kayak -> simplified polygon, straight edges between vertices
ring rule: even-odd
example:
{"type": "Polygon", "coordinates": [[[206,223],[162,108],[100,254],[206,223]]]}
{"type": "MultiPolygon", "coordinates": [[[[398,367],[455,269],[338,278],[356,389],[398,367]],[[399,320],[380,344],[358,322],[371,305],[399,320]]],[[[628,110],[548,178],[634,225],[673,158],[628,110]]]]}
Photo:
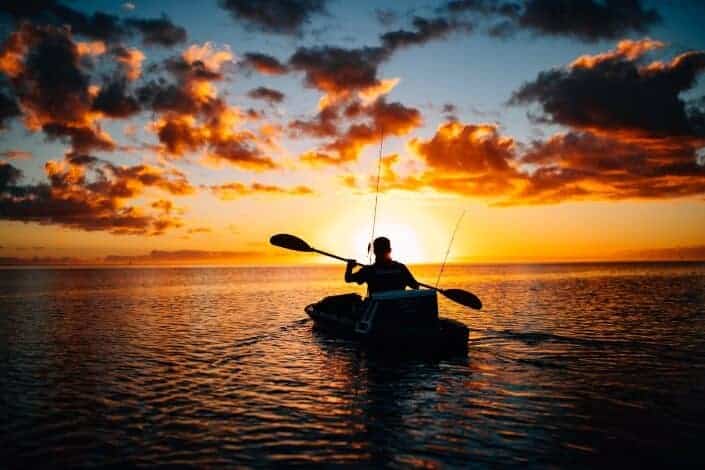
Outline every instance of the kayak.
{"type": "Polygon", "coordinates": [[[436,292],[429,289],[392,291],[373,294],[365,300],[359,294],[346,294],[326,297],[320,301],[306,306],[305,311],[313,321],[315,327],[340,337],[352,338],[374,347],[399,352],[408,351],[438,353],[467,353],[469,329],[462,323],[453,319],[439,318],[436,292]]]}

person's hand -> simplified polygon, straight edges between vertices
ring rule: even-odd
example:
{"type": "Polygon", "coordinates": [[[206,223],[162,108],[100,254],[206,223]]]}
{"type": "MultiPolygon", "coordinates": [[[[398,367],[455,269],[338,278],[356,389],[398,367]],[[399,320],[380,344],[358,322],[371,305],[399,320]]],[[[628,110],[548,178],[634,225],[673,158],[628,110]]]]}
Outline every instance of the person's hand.
{"type": "Polygon", "coordinates": [[[347,267],[350,269],[356,266],[357,265],[357,261],[354,259],[348,259],[346,260],[347,264],[347,267]]]}

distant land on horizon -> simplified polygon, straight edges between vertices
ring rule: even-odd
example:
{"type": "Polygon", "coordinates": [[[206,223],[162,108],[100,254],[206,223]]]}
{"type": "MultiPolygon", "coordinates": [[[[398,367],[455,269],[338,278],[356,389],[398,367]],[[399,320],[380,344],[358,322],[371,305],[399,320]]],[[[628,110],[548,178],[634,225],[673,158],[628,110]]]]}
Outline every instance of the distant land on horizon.
{"type": "MultiPolygon", "coordinates": [[[[46,257],[35,256],[29,257],[0,257],[0,266],[37,266],[56,265],[117,266],[136,265],[140,266],[161,265],[169,266],[206,265],[259,265],[266,266],[277,265],[336,264],[325,259],[312,256],[254,251],[162,250],[153,250],[149,253],[142,255],[110,255],[102,258],[46,257]]],[[[464,257],[449,260],[449,264],[463,264],[568,263],[593,262],[690,261],[705,261],[705,245],[701,246],[677,247],[616,252],[613,257],[587,258],[571,258],[507,257],[501,258],[479,257],[464,257]]],[[[440,264],[440,260],[436,262],[410,263],[419,265],[428,264],[440,264]]]]}

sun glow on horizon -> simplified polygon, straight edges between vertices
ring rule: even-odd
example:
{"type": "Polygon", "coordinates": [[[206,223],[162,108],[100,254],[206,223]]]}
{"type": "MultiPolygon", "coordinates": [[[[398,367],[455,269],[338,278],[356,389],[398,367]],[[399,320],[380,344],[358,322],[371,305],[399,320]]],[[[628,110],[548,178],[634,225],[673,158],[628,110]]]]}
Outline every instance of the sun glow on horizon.
{"type": "MultiPolygon", "coordinates": [[[[427,261],[426,255],[416,234],[413,228],[405,224],[387,223],[382,223],[376,227],[374,237],[384,236],[390,239],[392,248],[392,257],[404,263],[418,263],[427,261]]],[[[371,232],[369,227],[358,231],[354,237],[355,254],[359,262],[367,263],[369,258],[366,250],[370,239],[371,232]]]]}

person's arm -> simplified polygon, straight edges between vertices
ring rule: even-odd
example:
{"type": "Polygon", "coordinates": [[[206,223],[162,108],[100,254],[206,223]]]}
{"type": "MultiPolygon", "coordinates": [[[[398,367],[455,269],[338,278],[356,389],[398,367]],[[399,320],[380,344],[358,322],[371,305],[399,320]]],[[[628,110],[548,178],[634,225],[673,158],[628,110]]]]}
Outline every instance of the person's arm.
{"type": "Polygon", "coordinates": [[[362,269],[354,273],[353,274],[353,269],[357,264],[356,260],[349,259],[347,262],[345,274],[345,282],[350,283],[354,282],[361,283],[363,282],[361,273],[362,269]]]}
{"type": "Polygon", "coordinates": [[[405,265],[404,269],[406,277],[406,285],[411,288],[414,289],[419,289],[419,286],[420,287],[418,282],[410,271],[405,265]]]}

